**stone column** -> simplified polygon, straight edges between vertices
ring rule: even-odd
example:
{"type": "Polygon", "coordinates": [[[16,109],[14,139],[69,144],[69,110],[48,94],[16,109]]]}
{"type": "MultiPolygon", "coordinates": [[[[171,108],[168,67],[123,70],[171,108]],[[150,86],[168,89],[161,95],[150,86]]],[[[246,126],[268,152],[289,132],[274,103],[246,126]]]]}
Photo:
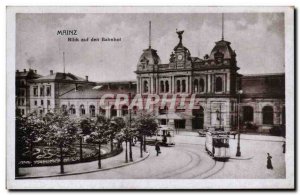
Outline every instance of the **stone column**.
{"type": "Polygon", "coordinates": [[[206,89],[209,94],[211,91],[211,76],[209,73],[207,76],[207,89],[206,89]]]}
{"type": "Polygon", "coordinates": [[[186,119],[185,122],[186,120],[185,125],[185,129],[188,130],[193,130],[192,127],[192,119],[186,119]]]}
{"type": "Polygon", "coordinates": [[[227,73],[227,92],[230,92],[230,73],[227,73]]]}

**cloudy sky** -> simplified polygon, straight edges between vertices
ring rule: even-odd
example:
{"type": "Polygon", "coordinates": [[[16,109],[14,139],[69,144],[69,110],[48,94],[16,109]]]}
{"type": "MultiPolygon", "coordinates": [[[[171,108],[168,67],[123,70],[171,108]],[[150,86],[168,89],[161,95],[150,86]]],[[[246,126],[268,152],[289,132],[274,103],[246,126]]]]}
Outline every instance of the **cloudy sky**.
{"type": "MultiPolygon", "coordinates": [[[[48,75],[50,70],[62,72],[63,68],[62,52],[65,51],[65,58],[66,72],[71,72],[83,78],[87,74],[92,81],[130,80],[135,79],[134,71],[142,50],[148,48],[148,22],[152,20],[152,48],[156,49],[163,63],[168,63],[169,57],[178,40],[176,29],[185,31],[183,35],[183,43],[190,51],[193,56],[203,57],[211,51],[216,41],[221,40],[221,14],[198,14],[131,14],[17,14],[16,29],[16,68],[21,70],[30,67],[37,70],[41,75],[48,75]],[[77,29],[78,38],[93,38],[112,37],[121,38],[122,42],[67,42],[68,36],[57,36],[57,30],[77,29]]],[[[224,15],[225,21],[225,40],[230,41],[232,48],[236,50],[238,65],[241,68],[239,72],[243,74],[284,73],[284,15],[280,13],[233,13],[224,15]]]]}

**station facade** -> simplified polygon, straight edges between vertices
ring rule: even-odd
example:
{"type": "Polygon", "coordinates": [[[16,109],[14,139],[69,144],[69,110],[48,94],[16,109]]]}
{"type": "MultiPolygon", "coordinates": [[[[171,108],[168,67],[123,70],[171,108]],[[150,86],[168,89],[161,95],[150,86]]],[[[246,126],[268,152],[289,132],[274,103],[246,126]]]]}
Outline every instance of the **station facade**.
{"type": "Polygon", "coordinates": [[[285,125],[285,74],[255,75],[242,75],[238,73],[239,69],[236,58],[236,53],[232,48],[231,43],[222,39],[216,42],[210,53],[202,57],[192,57],[190,51],[183,44],[183,31],[177,31],[178,43],[171,52],[168,63],[162,63],[157,51],[150,46],[143,51],[141,56],[138,60],[136,71],[137,79],[132,81],[100,82],[90,82],[87,77],[83,79],[70,73],[55,73],[51,70],[50,75],[33,77],[26,80],[28,84],[27,94],[26,113],[36,112],[42,115],[57,109],[66,111],[74,117],[95,117],[98,113],[110,118],[117,116],[126,116],[129,112],[129,102],[116,106],[114,97],[118,94],[130,95],[131,100],[137,95],[143,99],[150,95],[171,98],[175,96],[185,98],[184,103],[177,101],[174,108],[167,104],[162,107],[160,102],[153,106],[152,110],[139,110],[133,107],[132,114],[136,114],[140,111],[151,112],[155,115],[161,124],[169,124],[177,129],[194,130],[213,128],[223,128],[228,131],[236,129],[240,125],[248,124],[257,127],[254,131],[267,132],[274,126],[285,125]],[[106,107],[102,109],[100,100],[106,93],[115,95],[106,101],[106,107]],[[192,110],[189,106],[192,96],[195,103],[192,110]]]}

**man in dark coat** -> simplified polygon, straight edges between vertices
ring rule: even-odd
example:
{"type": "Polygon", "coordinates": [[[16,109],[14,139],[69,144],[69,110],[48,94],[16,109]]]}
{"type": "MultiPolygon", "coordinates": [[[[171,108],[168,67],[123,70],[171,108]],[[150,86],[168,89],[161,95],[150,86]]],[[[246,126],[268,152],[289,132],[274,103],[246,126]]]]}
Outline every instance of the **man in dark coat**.
{"type": "Polygon", "coordinates": [[[155,147],[156,153],[157,151],[157,157],[159,155],[160,151],[160,149],[159,142],[156,142],[155,147]]]}

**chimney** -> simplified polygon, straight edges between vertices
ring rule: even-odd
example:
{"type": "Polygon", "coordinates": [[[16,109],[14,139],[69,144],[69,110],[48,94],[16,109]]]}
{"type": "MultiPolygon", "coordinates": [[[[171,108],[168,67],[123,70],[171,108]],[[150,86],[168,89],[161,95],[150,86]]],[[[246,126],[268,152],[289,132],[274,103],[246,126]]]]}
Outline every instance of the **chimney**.
{"type": "Polygon", "coordinates": [[[53,70],[50,70],[50,75],[53,75],[53,70]]]}
{"type": "Polygon", "coordinates": [[[19,73],[19,70],[17,68],[16,72],[19,73]]]}
{"type": "Polygon", "coordinates": [[[86,81],[88,81],[88,76],[86,76],[86,81]]]}
{"type": "Polygon", "coordinates": [[[37,73],[37,70],[34,70],[34,73],[37,73]]]}
{"type": "Polygon", "coordinates": [[[26,69],[24,69],[24,72],[26,72],[26,69]]]}

